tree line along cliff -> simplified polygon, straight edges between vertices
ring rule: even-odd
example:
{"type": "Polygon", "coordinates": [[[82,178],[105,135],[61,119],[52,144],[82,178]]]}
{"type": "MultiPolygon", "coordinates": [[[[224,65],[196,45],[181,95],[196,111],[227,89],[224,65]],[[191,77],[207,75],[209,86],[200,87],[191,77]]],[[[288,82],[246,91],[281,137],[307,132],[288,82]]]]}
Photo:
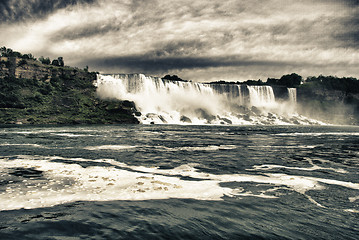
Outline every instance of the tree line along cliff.
{"type": "MultiPolygon", "coordinates": [[[[23,55],[17,52],[10,51],[4,47],[1,48],[0,67],[0,124],[102,124],[125,123],[139,123],[132,113],[134,104],[127,101],[118,101],[102,100],[96,97],[96,89],[92,82],[96,79],[96,72],[89,72],[87,68],[81,69],[66,66],[60,62],[44,63],[36,59],[30,54],[23,55]]],[[[63,59],[59,57],[58,61],[63,59]]]]}

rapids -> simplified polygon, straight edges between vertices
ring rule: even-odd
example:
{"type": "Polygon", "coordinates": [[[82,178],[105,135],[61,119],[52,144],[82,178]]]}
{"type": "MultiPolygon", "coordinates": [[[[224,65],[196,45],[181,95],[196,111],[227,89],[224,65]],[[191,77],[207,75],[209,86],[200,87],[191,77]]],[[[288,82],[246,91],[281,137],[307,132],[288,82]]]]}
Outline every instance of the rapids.
{"type": "Polygon", "coordinates": [[[42,240],[57,239],[115,239],[169,239],[178,240],[201,239],[323,239],[358,239],[359,225],[358,221],[359,213],[359,126],[269,126],[255,125],[247,126],[217,125],[133,124],[129,125],[101,125],[39,126],[13,125],[0,127],[0,239],[42,240]]]}

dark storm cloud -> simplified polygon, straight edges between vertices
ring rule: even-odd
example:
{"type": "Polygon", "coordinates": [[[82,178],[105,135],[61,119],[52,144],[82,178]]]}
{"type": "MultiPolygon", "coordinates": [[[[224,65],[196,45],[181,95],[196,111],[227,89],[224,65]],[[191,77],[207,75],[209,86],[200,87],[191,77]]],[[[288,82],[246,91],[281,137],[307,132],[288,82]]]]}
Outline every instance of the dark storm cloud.
{"type": "Polygon", "coordinates": [[[119,33],[127,31],[130,29],[146,27],[144,26],[149,23],[153,24],[160,23],[163,19],[158,19],[146,20],[142,17],[138,18],[133,16],[125,22],[122,22],[115,18],[106,19],[98,22],[92,23],[87,23],[82,25],[76,26],[68,26],[63,28],[51,35],[51,40],[57,40],[55,41],[64,40],[74,40],[94,37],[110,33],[119,33]]]}
{"type": "Polygon", "coordinates": [[[345,3],[349,5],[350,6],[359,6],[359,0],[343,0],[343,3],[345,3]]]}
{"type": "Polygon", "coordinates": [[[276,61],[252,60],[245,57],[236,56],[214,57],[161,57],[155,58],[148,55],[138,55],[136,56],[112,57],[86,60],[86,62],[96,67],[112,69],[131,69],[138,72],[165,72],[173,70],[181,70],[186,69],[188,70],[200,68],[234,67],[253,66],[270,66],[274,67],[287,66],[303,66],[303,63],[276,61]]]}
{"type": "Polygon", "coordinates": [[[359,49],[359,7],[355,15],[351,16],[342,19],[341,18],[340,25],[344,27],[338,28],[337,32],[333,33],[333,35],[335,39],[340,41],[340,44],[344,47],[349,47],[359,49]]]}
{"type": "Polygon", "coordinates": [[[54,41],[73,40],[96,37],[97,36],[107,34],[105,33],[120,31],[122,27],[120,26],[122,25],[114,25],[103,23],[100,23],[96,24],[88,24],[83,26],[75,27],[71,27],[73,26],[66,27],[55,33],[51,36],[50,40],[54,41]]]}
{"type": "Polygon", "coordinates": [[[71,5],[87,3],[92,3],[97,0],[53,0],[49,1],[39,0],[1,0],[0,5],[0,21],[5,22],[11,22],[24,21],[22,20],[41,18],[46,16],[56,10],[65,8],[71,5]]]}
{"type": "Polygon", "coordinates": [[[172,41],[164,43],[158,44],[156,44],[156,46],[157,50],[153,51],[147,55],[155,57],[161,57],[178,56],[176,57],[183,56],[195,56],[203,52],[203,50],[208,48],[210,43],[199,40],[180,40],[178,41],[172,41]]]}
{"type": "Polygon", "coordinates": [[[336,43],[339,47],[359,49],[359,0],[348,0],[336,1],[333,2],[338,2],[342,4],[349,7],[346,12],[346,14],[341,16],[337,16],[336,21],[332,21],[336,26],[330,35],[332,36],[336,43]]]}

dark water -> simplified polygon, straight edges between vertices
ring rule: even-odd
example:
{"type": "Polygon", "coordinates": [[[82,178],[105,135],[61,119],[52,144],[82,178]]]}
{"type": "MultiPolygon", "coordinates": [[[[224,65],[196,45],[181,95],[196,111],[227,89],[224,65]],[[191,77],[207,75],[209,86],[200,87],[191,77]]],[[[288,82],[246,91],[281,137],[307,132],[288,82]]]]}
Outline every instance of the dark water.
{"type": "Polygon", "coordinates": [[[359,239],[359,127],[304,126],[147,126],[27,127],[0,128],[0,239],[359,239]]]}

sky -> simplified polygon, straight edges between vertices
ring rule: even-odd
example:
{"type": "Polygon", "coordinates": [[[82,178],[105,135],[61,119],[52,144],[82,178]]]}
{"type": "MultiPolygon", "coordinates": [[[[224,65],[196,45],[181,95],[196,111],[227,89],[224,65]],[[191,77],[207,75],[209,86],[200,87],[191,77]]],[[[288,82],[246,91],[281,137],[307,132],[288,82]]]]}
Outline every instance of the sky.
{"type": "Polygon", "coordinates": [[[279,77],[293,72],[305,77],[309,76],[328,75],[359,78],[359,0],[207,0],[59,0],[0,0],[0,46],[5,46],[21,53],[31,53],[37,57],[44,56],[52,59],[62,56],[66,65],[81,67],[89,66],[89,71],[97,71],[101,73],[142,73],[153,76],[177,75],[183,79],[201,82],[223,80],[228,81],[265,80],[269,77],[279,77]]]}

